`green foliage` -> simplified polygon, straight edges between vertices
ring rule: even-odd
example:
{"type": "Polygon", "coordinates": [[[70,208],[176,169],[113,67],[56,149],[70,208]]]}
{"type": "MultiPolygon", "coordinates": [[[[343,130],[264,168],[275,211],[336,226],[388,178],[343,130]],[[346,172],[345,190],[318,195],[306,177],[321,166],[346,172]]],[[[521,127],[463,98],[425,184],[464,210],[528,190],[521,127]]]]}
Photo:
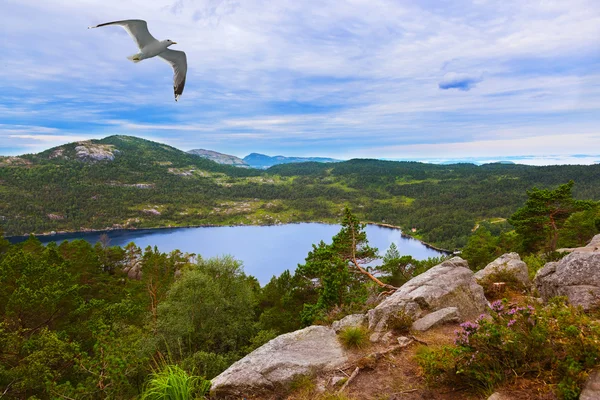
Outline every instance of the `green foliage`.
{"type": "Polygon", "coordinates": [[[355,327],[347,327],[341,330],[338,336],[339,340],[346,348],[353,349],[360,349],[364,347],[369,344],[369,338],[367,329],[361,326],[355,327]]]}
{"type": "Polygon", "coordinates": [[[527,192],[528,198],[524,206],[519,209],[510,217],[509,222],[514,226],[516,231],[521,237],[526,251],[535,252],[542,250],[549,251],[556,250],[559,238],[559,234],[572,214],[578,211],[592,207],[590,202],[577,201],[572,197],[573,180],[559,186],[554,190],[534,188],[527,192]]]}
{"type": "Polygon", "coordinates": [[[200,351],[223,353],[238,352],[248,343],[255,333],[254,319],[256,302],[252,281],[244,274],[240,263],[230,257],[200,260],[194,269],[184,270],[181,276],[171,286],[164,301],[158,306],[158,330],[170,348],[183,347],[184,351],[191,354],[200,351]]]}
{"type": "Polygon", "coordinates": [[[472,270],[477,271],[483,268],[497,257],[498,251],[498,238],[493,236],[487,228],[481,225],[469,238],[467,244],[463,249],[461,253],[461,256],[468,261],[469,266],[472,270]]]}
{"type": "Polygon", "coordinates": [[[588,371],[600,365],[600,348],[598,344],[600,337],[600,325],[577,308],[567,305],[564,298],[556,298],[545,308],[528,305],[524,307],[510,306],[500,301],[492,303],[492,319],[480,318],[475,322],[468,322],[461,324],[462,329],[457,334],[454,347],[422,351],[418,357],[419,363],[430,379],[464,384],[476,390],[486,392],[513,376],[538,377],[557,385],[555,390],[561,399],[577,399],[588,371]]]}
{"type": "Polygon", "coordinates": [[[398,250],[396,244],[392,243],[383,258],[383,264],[376,269],[385,275],[383,281],[394,286],[399,287],[413,277],[413,272],[415,269],[415,260],[410,256],[402,256],[398,250]]]}
{"type": "Polygon", "coordinates": [[[535,276],[540,269],[544,267],[546,261],[543,256],[534,254],[533,254],[523,256],[522,260],[526,263],[528,269],[528,273],[530,280],[533,280],[535,276]]]}
{"type": "Polygon", "coordinates": [[[233,362],[237,361],[237,357],[227,354],[221,354],[210,352],[199,351],[183,360],[181,364],[183,368],[189,371],[194,371],[208,379],[211,379],[217,376],[228,368],[233,362]]]}
{"type": "Polygon", "coordinates": [[[377,258],[377,249],[370,247],[364,230],[365,226],[346,207],[341,223],[342,227],[339,233],[333,237],[331,244],[327,245],[322,241],[317,245],[313,245],[313,250],[308,254],[305,264],[297,266],[296,274],[310,280],[318,281],[316,288],[318,298],[316,304],[305,304],[301,315],[303,323],[308,325],[319,319],[324,319],[327,312],[334,307],[355,302],[365,302],[367,294],[365,283],[367,279],[363,274],[357,273],[357,265],[365,265],[377,258]]]}
{"type": "Polygon", "coordinates": [[[191,400],[201,396],[208,395],[210,388],[210,382],[198,377],[188,375],[184,370],[175,365],[167,365],[158,372],[152,374],[141,397],[142,400],[161,400],[165,399],[176,400],[191,400]]]}
{"type": "Polygon", "coordinates": [[[459,355],[459,349],[451,346],[422,346],[417,349],[415,358],[424,375],[426,381],[430,384],[442,383],[448,380],[449,371],[454,370],[456,357],[459,355]]]}

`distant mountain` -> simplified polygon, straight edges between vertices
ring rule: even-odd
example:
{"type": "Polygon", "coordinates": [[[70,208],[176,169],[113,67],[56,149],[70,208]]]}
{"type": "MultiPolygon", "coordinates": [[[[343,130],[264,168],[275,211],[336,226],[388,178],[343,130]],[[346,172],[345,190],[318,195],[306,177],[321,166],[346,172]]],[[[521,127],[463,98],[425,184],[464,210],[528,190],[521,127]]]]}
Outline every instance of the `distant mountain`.
{"type": "Polygon", "coordinates": [[[342,160],[320,157],[296,157],[274,156],[273,157],[257,153],[252,153],[242,159],[244,162],[254,168],[265,169],[275,165],[283,164],[307,162],[315,162],[328,163],[339,162],[342,160]]]}
{"type": "Polygon", "coordinates": [[[220,164],[230,165],[240,167],[247,168],[251,167],[245,161],[235,156],[221,153],[215,151],[202,149],[194,149],[189,151],[187,153],[211,160],[220,164]]]}

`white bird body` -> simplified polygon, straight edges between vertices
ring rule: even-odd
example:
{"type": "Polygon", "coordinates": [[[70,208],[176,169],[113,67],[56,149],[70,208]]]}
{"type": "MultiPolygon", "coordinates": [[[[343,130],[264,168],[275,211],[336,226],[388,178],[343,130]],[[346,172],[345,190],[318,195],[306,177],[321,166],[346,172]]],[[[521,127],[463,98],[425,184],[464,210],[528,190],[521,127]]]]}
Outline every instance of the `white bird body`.
{"type": "Polygon", "coordinates": [[[166,40],[158,41],[149,33],[146,21],[140,20],[124,20],[100,24],[89,28],[88,29],[111,25],[118,25],[123,27],[137,44],[140,52],[127,58],[135,63],[157,56],[171,65],[174,71],[174,92],[176,102],[181,95],[185,84],[187,69],[187,59],[186,55],[183,51],[171,50],[167,47],[177,43],[170,40],[166,40]]]}

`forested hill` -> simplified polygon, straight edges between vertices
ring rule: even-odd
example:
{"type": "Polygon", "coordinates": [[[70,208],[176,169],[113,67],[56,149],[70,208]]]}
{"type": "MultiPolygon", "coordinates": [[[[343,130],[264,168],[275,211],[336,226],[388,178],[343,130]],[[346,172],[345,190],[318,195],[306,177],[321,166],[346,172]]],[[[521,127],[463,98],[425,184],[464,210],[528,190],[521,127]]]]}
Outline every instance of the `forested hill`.
{"type": "Polygon", "coordinates": [[[500,226],[526,200],[526,191],[533,187],[548,188],[573,180],[575,198],[600,200],[600,165],[535,167],[521,165],[489,164],[478,166],[471,164],[438,165],[409,162],[358,160],[327,164],[313,162],[277,165],[266,170],[244,169],[215,163],[166,145],[128,136],[112,136],[99,140],[67,144],[33,155],[0,158],[0,225],[8,235],[68,230],[223,224],[265,224],[307,221],[337,221],[343,207],[347,205],[364,221],[382,222],[402,226],[406,231],[416,227],[415,236],[433,244],[450,249],[462,247],[475,225],[486,219],[500,226]]]}

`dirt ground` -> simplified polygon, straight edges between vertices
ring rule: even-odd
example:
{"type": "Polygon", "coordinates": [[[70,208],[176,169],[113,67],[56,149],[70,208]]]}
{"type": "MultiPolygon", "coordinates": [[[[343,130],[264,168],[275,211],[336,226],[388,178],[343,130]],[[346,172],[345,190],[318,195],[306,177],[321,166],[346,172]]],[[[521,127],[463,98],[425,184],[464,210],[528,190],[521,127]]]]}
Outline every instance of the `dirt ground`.
{"type": "MultiPolygon", "coordinates": [[[[350,376],[363,356],[374,353],[383,352],[396,344],[395,336],[390,345],[371,345],[352,354],[346,368],[318,376],[311,387],[300,388],[291,394],[277,396],[271,399],[306,400],[468,400],[486,400],[490,394],[478,394],[470,392],[466,388],[439,386],[429,386],[425,380],[415,359],[416,352],[423,345],[415,341],[407,347],[384,355],[376,363],[374,368],[363,367],[346,388],[341,396],[333,396],[340,389],[330,384],[332,376],[350,376]]],[[[556,400],[551,387],[541,381],[517,379],[496,390],[504,396],[502,400],[556,400]]],[[[460,328],[457,324],[447,324],[414,336],[430,346],[452,344],[454,337],[454,331],[460,328]]]]}

